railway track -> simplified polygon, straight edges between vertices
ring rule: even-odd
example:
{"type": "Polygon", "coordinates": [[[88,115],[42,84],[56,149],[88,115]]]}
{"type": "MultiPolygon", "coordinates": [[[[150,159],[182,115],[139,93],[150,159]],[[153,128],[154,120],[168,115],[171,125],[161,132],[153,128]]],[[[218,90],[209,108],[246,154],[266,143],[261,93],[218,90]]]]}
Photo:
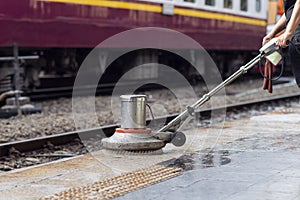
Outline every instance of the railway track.
{"type": "MultiPolygon", "coordinates": [[[[79,135],[89,138],[91,137],[99,139],[101,132],[106,134],[106,136],[110,136],[114,133],[115,129],[119,127],[119,124],[114,124],[112,125],[104,126],[91,129],[75,131],[47,136],[24,140],[5,143],[0,144],[0,157],[4,157],[8,155],[11,149],[15,149],[22,153],[33,151],[44,148],[47,144],[51,143],[53,145],[64,145],[73,142],[76,140],[80,139],[79,135]]],[[[254,106],[266,106],[271,105],[272,107],[281,105],[284,102],[299,101],[300,92],[292,94],[273,97],[269,98],[250,101],[213,108],[196,110],[195,112],[197,120],[205,118],[209,118],[212,111],[222,110],[225,109],[229,112],[233,112],[233,114],[239,111],[246,110],[253,110],[258,108],[251,108],[254,106]]],[[[175,118],[179,114],[173,114],[165,116],[159,117],[154,119],[152,123],[158,125],[158,124],[163,125],[162,123],[166,123],[170,121],[175,118]]],[[[151,120],[147,120],[148,124],[151,120]]]]}

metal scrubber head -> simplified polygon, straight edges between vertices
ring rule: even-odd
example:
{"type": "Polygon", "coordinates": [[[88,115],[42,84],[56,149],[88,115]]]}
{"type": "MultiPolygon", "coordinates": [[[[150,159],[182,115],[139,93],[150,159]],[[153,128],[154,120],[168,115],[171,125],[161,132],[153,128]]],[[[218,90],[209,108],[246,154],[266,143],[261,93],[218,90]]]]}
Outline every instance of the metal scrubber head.
{"type": "Polygon", "coordinates": [[[121,150],[130,151],[157,150],[162,148],[167,144],[163,141],[155,138],[150,135],[152,134],[146,133],[138,133],[140,134],[132,133],[124,133],[116,132],[114,135],[108,138],[102,139],[102,142],[103,148],[111,150],[121,150]]]}

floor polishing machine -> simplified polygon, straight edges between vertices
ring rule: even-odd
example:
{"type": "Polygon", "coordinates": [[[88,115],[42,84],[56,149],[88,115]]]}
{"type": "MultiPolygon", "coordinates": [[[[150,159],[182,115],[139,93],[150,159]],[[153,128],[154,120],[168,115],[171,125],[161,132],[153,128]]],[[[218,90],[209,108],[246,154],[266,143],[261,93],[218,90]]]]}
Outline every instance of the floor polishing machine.
{"type": "Polygon", "coordinates": [[[268,59],[272,64],[277,65],[282,58],[279,52],[279,48],[276,44],[277,39],[275,37],[259,50],[259,54],[249,62],[241,67],[233,74],[209,92],[204,95],[196,102],[181,113],[175,118],[160,129],[154,132],[149,128],[146,127],[146,109],[147,99],[145,95],[123,95],[120,97],[121,101],[121,127],[116,129],[114,134],[111,137],[102,139],[102,144],[104,149],[119,151],[153,151],[162,149],[167,143],[171,143],[176,146],[181,146],[185,144],[186,138],[182,132],[178,131],[169,131],[175,126],[186,121],[192,117],[194,111],[206,102],[223,88],[242,75],[246,73],[263,58],[268,59]]]}

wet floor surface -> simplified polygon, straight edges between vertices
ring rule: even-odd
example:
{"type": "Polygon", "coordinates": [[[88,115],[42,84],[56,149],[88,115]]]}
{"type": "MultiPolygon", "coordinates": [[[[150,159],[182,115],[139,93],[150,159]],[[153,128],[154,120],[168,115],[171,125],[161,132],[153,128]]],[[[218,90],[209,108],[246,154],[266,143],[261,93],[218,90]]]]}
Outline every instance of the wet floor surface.
{"type": "MultiPolygon", "coordinates": [[[[217,144],[214,148],[208,148],[198,152],[182,162],[188,166],[187,170],[182,175],[158,184],[128,194],[116,199],[123,200],[131,199],[158,200],[176,199],[185,200],[196,199],[229,200],[300,200],[300,134],[294,125],[293,131],[286,129],[278,128],[278,131],[267,131],[262,128],[261,130],[263,134],[256,134],[246,137],[240,138],[231,142],[217,144]]],[[[276,114],[270,117],[263,116],[253,117],[251,121],[259,120],[260,122],[273,123],[277,121],[280,128],[280,124],[300,120],[291,114],[284,118],[276,117],[276,114]]]]}
{"type": "Polygon", "coordinates": [[[216,156],[209,167],[205,167],[203,160],[199,159],[195,161],[193,170],[185,171],[182,175],[169,180],[126,195],[116,199],[141,199],[154,200],[173,199],[188,200],[192,199],[235,200],[281,200],[283,199],[296,200],[300,199],[300,152],[289,151],[291,152],[283,151],[270,152],[266,151],[255,151],[233,152],[227,151],[230,153],[226,157],[229,162],[222,164],[222,156],[216,156]]]}

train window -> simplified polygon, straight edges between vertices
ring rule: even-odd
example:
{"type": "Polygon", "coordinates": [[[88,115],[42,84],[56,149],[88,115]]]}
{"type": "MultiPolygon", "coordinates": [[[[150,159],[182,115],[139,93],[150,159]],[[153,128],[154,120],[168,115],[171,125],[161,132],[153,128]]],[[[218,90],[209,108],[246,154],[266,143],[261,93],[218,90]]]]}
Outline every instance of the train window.
{"type": "Polygon", "coordinates": [[[184,0],[184,2],[195,3],[195,0],[184,0]]]}
{"type": "Polygon", "coordinates": [[[243,11],[247,11],[248,9],[248,0],[241,0],[240,3],[240,10],[243,11]]]}
{"type": "Polygon", "coordinates": [[[261,0],[256,0],[256,11],[259,12],[261,11],[261,0]]]}
{"type": "Polygon", "coordinates": [[[215,6],[215,0],[205,0],[205,5],[214,6],[215,6]]]}
{"type": "Polygon", "coordinates": [[[224,8],[227,8],[232,9],[233,4],[232,1],[233,0],[224,0],[224,8]]]}

